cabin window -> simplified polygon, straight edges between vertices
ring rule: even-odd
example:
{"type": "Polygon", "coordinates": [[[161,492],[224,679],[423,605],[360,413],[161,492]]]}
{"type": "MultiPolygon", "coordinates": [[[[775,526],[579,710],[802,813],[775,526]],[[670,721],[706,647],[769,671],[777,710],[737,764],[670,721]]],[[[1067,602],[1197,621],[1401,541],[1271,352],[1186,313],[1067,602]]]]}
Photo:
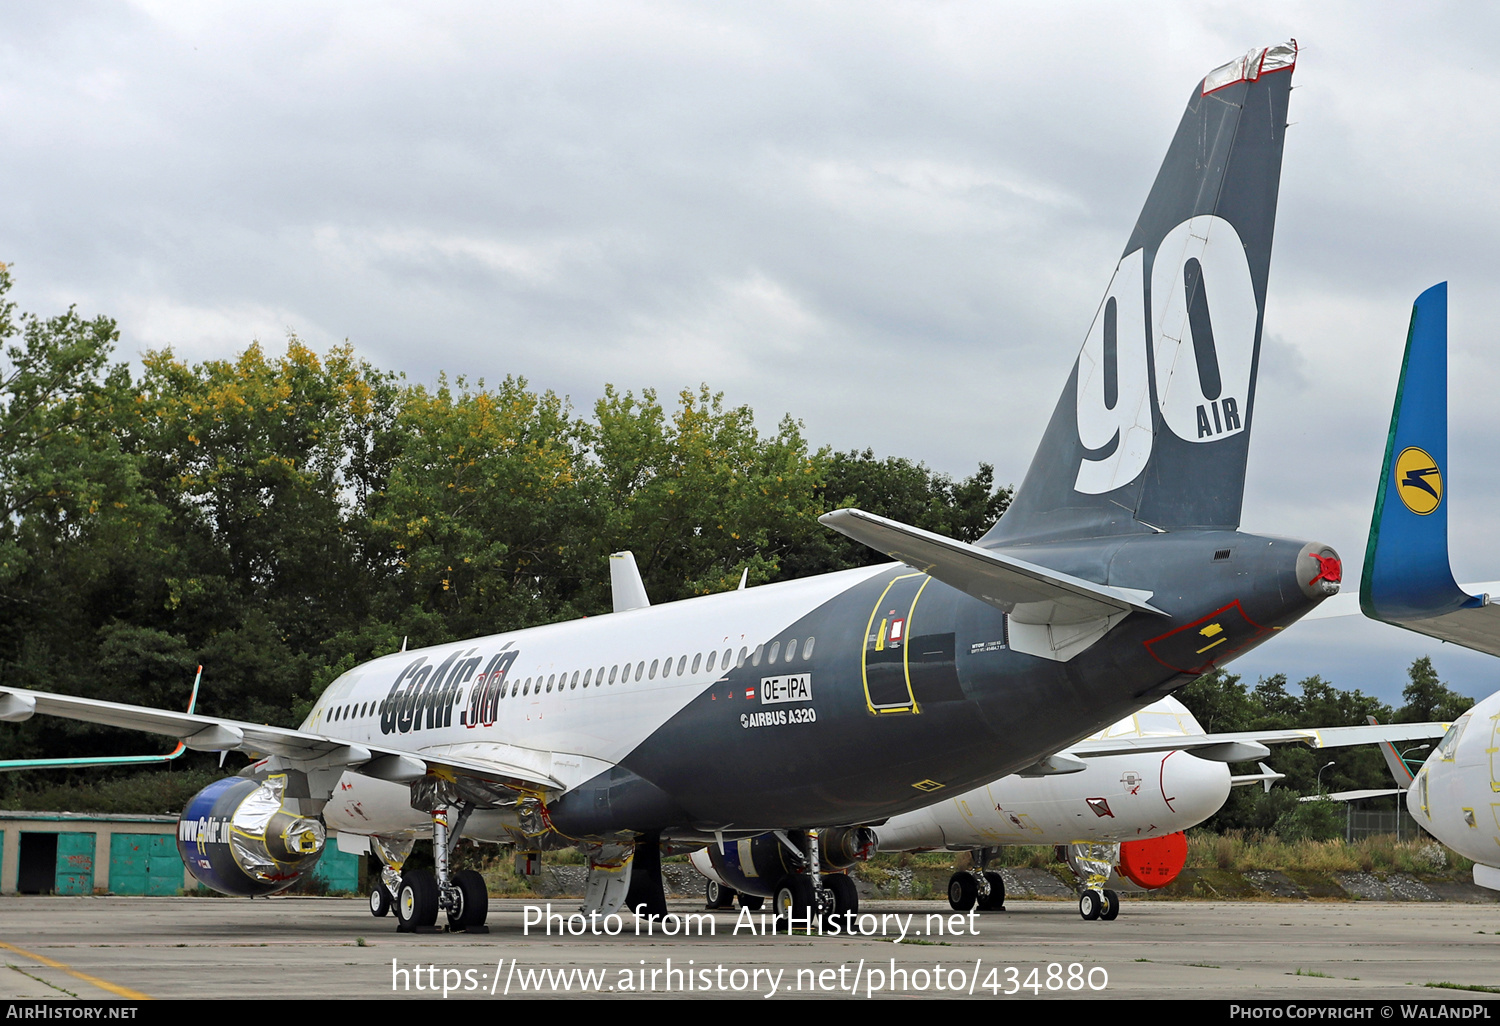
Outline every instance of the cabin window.
{"type": "Polygon", "coordinates": [[[659,663],[659,660],[653,659],[650,665],[649,672],[649,678],[654,679],[656,675],[659,663]]]}
{"type": "Polygon", "coordinates": [[[585,671],[583,678],[583,687],[586,689],[589,685],[594,671],[590,669],[585,671]]]}
{"type": "Polygon", "coordinates": [[[806,642],[803,652],[803,660],[810,660],[813,654],[814,645],[815,641],[815,637],[809,637],[806,642]]]}
{"type": "Polygon", "coordinates": [[[751,665],[757,667],[760,665],[764,646],[762,645],[757,645],[751,656],[751,665]]]}
{"type": "Polygon", "coordinates": [[[736,663],[736,668],[741,668],[745,665],[748,655],[748,648],[743,646],[742,645],[736,663]]]}
{"type": "Polygon", "coordinates": [[[798,647],[798,639],[793,638],[788,642],[785,657],[785,661],[789,663],[793,661],[798,647]]]}
{"type": "Polygon", "coordinates": [[[637,665],[635,673],[635,679],[638,681],[642,680],[646,665],[643,659],[637,665]]]}
{"type": "Polygon", "coordinates": [[[579,682],[580,672],[575,670],[573,673],[570,683],[570,690],[577,689],[579,682]]]}
{"type": "Polygon", "coordinates": [[[612,685],[616,682],[618,667],[616,664],[615,666],[611,666],[609,674],[609,684],[612,685]]]}
{"type": "Polygon", "coordinates": [[[717,651],[711,651],[709,654],[707,663],[705,668],[706,672],[713,672],[717,658],[717,651]]]}
{"type": "Polygon", "coordinates": [[[774,664],[777,662],[780,649],[780,642],[777,641],[772,644],[767,660],[768,664],[774,664]]]}
{"type": "MultiPolygon", "coordinates": [[[[679,660],[676,672],[680,676],[684,674],[686,670],[687,656],[684,655],[679,658],[679,660]]],[[[696,672],[697,659],[695,657],[694,664],[694,671],[696,672]]]]}

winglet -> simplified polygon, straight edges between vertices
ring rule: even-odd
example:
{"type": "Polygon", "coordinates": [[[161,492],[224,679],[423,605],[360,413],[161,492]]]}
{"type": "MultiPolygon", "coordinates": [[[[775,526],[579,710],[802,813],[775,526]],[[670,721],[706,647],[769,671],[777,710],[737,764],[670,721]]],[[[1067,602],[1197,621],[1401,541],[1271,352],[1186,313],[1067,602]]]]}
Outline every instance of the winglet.
{"type": "MultiPolygon", "coordinates": [[[[1382,740],[1380,744],[1380,749],[1390,772],[1397,785],[1404,789],[1410,789],[1414,778],[1413,772],[1394,745],[1390,740],[1382,740]]],[[[1378,725],[1376,716],[1368,716],[1368,722],[1372,725],[1378,725]]]]}

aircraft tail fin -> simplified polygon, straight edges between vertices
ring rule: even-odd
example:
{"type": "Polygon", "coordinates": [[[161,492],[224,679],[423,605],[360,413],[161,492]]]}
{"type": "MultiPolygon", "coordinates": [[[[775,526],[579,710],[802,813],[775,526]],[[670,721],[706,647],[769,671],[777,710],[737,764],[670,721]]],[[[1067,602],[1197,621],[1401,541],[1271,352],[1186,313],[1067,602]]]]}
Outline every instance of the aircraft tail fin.
{"type": "Polygon", "coordinates": [[[1495,655],[1500,655],[1500,610],[1490,604],[1488,595],[1471,595],[1459,587],[1452,574],[1449,557],[1447,502],[1447,285],[1442,282],[1422,292],[1414,304],[1366,550],[1360,589],[1360,606],[1366,616],[1495,655]]]}
{"type": "Polygon", "coordinates": [[[1295,41],[1254,51],[1209,73],[1192,95],[1028,473],[1008,511],[979,543],[988,546],[1054,538],[1096,536],[1191,527],[1236,528],[1239,523],[1292,70],[1297,52],[1295,41]]]}
{"type": "Polygon", "coordinates": [[[650,607],[650,602],[640,572],[632,552],[624,551],[610,554],[610,569],[613,612],[621,612],[650,607]]]}

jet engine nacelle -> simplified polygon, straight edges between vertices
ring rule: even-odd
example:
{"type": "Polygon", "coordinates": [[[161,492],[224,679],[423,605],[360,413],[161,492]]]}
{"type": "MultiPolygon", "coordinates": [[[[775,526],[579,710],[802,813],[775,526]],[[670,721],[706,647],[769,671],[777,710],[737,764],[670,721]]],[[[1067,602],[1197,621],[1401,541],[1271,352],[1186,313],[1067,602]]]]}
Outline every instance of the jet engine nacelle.
{"type": "Polygon", "coordinates": [[[194,796],[179,819],[178,851],[191,874],[205,885],[224,894],[236,896],[263,896],[286,889],[314,867],[325,846],[327,833],[320,817],[307,817],[285,806],[286,775],[277,774],[262,780],[233,777],[214,782],[194,796]]]}

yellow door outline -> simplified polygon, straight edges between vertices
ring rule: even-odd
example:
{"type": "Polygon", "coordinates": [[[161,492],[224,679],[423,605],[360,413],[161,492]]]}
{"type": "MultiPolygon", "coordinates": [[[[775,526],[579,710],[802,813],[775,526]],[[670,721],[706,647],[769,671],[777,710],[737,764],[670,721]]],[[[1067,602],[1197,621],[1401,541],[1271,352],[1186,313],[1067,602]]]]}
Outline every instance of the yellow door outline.
{"type": "Polygon", "coordinates": [[[921,710],[912,692],[909,663],[909,643],[913,635],[913,621],[916,608],[921,595],[932,579],[925,574],[916,572],[897,576],[889,582],[872,608],[863,641],[861,656],[861,675],[868,712],[877,715],[900,713],[920,714],[921,710]],[[868,675],[868,657],[871,651],[884,651],[889,618],[882,618],[878,634],[872,638],[876,618],[884,607],[887,594],[899,583],[913,578],[924,578],[914,595],[904,618],[901,667],[906,694],[905,701],[877,705],[871,696],[868,675]]]}

